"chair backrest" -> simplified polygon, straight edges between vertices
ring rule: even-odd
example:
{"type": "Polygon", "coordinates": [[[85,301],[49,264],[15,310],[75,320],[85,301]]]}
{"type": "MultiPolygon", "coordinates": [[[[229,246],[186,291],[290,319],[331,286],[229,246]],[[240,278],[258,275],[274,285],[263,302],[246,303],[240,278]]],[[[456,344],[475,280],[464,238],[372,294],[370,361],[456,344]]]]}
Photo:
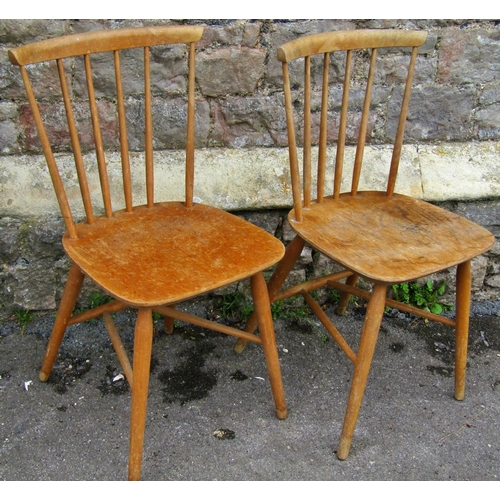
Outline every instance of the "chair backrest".
{"type": "Polygon", "coordinates": [[[337,199],[340,195],[348,121],[349,94],[354,66],[353,55],[354,51],[360,51],[363,57],[367,51],[371,51],[365,94],[362,109],[352,176],[351,194],[356,195],[359,183],[367,132],[377,55],[380,49],[411,47],[411,56],[408,57],[405,87],[390,167],[386,193],[390,197],[394,190],[401,153],[403,137],[416,58],[418,49],[426,40],[428,33],[421,31],[386,30],[354,30],[324,33],[302,37],[282,45],[278,50],[278,58],[282,63],[293,196],[295,215],[298,221],[302,221],[302,207],[308,208],[311,203],[311,165],[312,131],[313,127],[311,97],[312,93],[311,64],[312,56],[319,55],[323,63],[318,148],[317,202],[321,203],[325,195],[325,178],[327,158],[327,141],[329,98],[330,53],[345,51],[345,66],[339,123],[334,175],[333,196],[337,199]],[[289,63],[297,59],[304,59],[303,108],[303,188],[301,184],[298,162],[296,131],[294,113],[297,103],[292,92],[289,63]]]}
{"type": "Polygon", "coordinates": [[[107,52],[113,56],[119,138],[125,205],[125,210],[131,212],[133,208],[132,185],[126,115],[126,100],[123,88],[120,52],[126,49],[142,49],[144,60],[144,131],[146,192],[147,206],[152,207],[154,202],[153,133],[151,63],[150,48],[157,45],[186,44],[189,48],[185,190],[185,204],[191,207],[193,200],[194,168],[194,128],[195,106],[194,101],[195,79],[195,43],[201,38],[204,28],[200,26],[169,26],[165,27],[147,27],[90,32],[66,36],[29,44],[9,51],[9,58],[12,63],[19,66],[42,147],[48,166],[58,201],[70,238],[77,238],[75,223],[63,181],[56,160],[48,131],[41,112],[26,66],[53,61],[57,69],[74,159],[87,222],[93,224],[95,217],[83,159],[80,135],[75,117],[68,78],[65,66],[72,69],[78,65],[69,66],[68,58],[83,58],[87,97],[90,114],[105,215],[111,218],[113,213],[104,146],[90,55],[107,52]]]}

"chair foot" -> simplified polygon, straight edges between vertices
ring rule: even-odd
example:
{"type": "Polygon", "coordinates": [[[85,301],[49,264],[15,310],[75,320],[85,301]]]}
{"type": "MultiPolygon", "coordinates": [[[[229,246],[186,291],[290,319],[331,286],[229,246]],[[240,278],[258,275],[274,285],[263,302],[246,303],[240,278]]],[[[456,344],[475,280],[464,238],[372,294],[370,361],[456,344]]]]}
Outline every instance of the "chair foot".
{"type": "Polygon", "coordinates": [[[164,320],[164,332],[167,334],[173,334],[174,328],[174,319],[172,318],[166,317],[164,320]]]}
{"type": "MultiPolygon", "coordinates": [[[[344,315],[346,311],[350,298],[351,298],[351,294],[347,292],[342,292],[336,310],[336,315],[344,315]]],[[[360,276],[353,274],[346,279],[346,285],[354,287],[356,286],[360,276]]]]}
{"type": "Polygon", "coordinates": [[[283,420],[287,418],[288,414],[288,413],[287,409],[283,410],[279,410],[277,409],[276,411],[278,419],[283,420]]]}
{"type": "MultiPolygon", "coordinates": [[[[247,321],[243,330],[248,333],[254,333],[258,326],[258,317],[257,312],[258,311],[254,310],[247,321]]],[[[233,347],[233,351],[237,354],[241,354],[245,349],[248,342],[246,339],[239,338],[233,347]]]]}
{"type": "Polygon", "coordinates": [[[265,357],[278,418],[283,419],[287,417],[287,411],[282,380],[277,348],[268,292],[268,288],[261,272],[251,277],[251,285],[253,298],[265,357]]]}
{"type": "Polygon", "coordinates": [[[241,354],[244,350],[248,341],[244,339],[238,339],[233,348],[233,351],[237,354],[241,354]]]}
{"type": "MultiPolygon", "coordinates": [[[[174,326],[175,321],[173,317],[165,316],[163,320],[164,324],[164,332],[167,334],[173,334],[174,330],[174,326]]],[[[174,309],[176,308],[176,304],[171,304],[170,307],[174,309]]]]}
{"type": "Polygon", "coordinates": [[[341,460],[346,460],[348,457],[350,449],[352,438],[351,439],[347,439],[341,438],[338,449],[336,454],[338,459],[341,460]]]}
{"type": "Polygon", "coordinates": [[[146,421],[148,392],[153,332],[152,313],[151,309],[139,309],[135,328],[133,370],[132,400],[131,407],[129,463],[128,476],[128,480],[140,480],[145,426],[146,421]]]}
{"type": "Polygon", "coordinates": [[[471,270],[471,262],[468,261],[458,265],[456,273],[456,334],[455,357],[455,384],[454,395],[455,399],[462,401],[465,396],[465,386],[467,357],[469,328],[470,300],[472,279],[471,270]]]}
{"type": "Polygon", "coordinates": [[[84,276],[80,269],[74,263],[70,269],[67,281],[63,293],[56,318],[46,350],[46,351],[39,375],[39,379],[43,382],[47,381],[50,375],[67,327],[68,321],[73,311],[83,283],[84,276]]]}
{"type": "Polygon", "coordinates": [[[357,420],[364,393],[381,323],[385,305],[385,299],[387,287],[385,285],[375,284],[373,290],[372,296],[369,301],[367,308],[360,344],[357,355],[353,377],[344,420],[342,432],[337,453],[338,459],[345,460],[348,456],[357,420]]]}

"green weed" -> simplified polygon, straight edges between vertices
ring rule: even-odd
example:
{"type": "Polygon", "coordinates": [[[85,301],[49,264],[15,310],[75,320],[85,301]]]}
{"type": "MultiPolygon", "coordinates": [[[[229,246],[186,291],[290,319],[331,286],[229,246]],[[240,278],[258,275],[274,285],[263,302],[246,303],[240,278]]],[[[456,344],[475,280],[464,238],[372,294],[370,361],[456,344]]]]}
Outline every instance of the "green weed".
{"type": "Polygon", "coordinates": [[[88,301],[89,309],[92,309],[105,304],[113,300],[109,297],[100,293],[101,292],[95,292],[93,293],[92,293],[88,301]]]}
{"type": "MultiPolygon", "coordinates": [[[[105,295],[99,292],[93,292],[87,300],[87,305],[75,309],[74,314],[84,313],[82,312],[88,311],[105,304],[111,301],[111,297],[105,295]]],[[[87,321],[93,322],[97,321],[98,318],[94,318],[87,321]]],[[[114,317],[114,315],[111,316],[114,317]]]]}
{"type": "MultiPolygon", "coordinates": [[[[217,306],[218,313],[221,318],[234,320],[243,322],[247,320],[253,312],[254,308],[252,300],[241,292],[238,291],[225,293],[222,297],[217,306]]],[[[297,297],[292,297],[288,299],[281,300],[271,303],[271,312],[273,320],[282,319],[286,319],[299,320],[309,315],[311,310],[297,297]]]]}
{"type": "Polygon", "coordinates": [[[271,311],[273,320],[282,319],[300,320],[307,316],[311,314],[309,307],[305,304],[301,303],[300,299],[297,297],[292,297],[290,298],[276,301],[271,304],[271,311]]]}
{"type": "Polygon", "coordinates": [[[240,291],[236,291],[234,292],[228,292],[222,295],[222,297],[217,307],[220,317],[224,319],[228,319],[240,321],[246,321],[250,316],[253,311],[253,306],[250,298],[240,291]]]}
{"type": "MultiPolygon", "coordinates": [[[[341,293],[339,290],[335,289],[332,287],[327,287],[327,301],[333,305],[338,304],[338,303],[340,299],[341,293]]],[[[351,296],[352,300],[353,296],[351,296]]]]}
{"type": "Polygon", "coordinates": [[[14,314],[16,321],[19,325],[21,328],[21,333],[24,333],[28,325],[34,318],[33,314],[28,310],[17,310],[14,314]]]}
{"type": "Polygon", "coordinates": [[[444,294],[446,287],[446,281],[436,287],[432,281],[428,280],[422,285],[416,282],[404,283],[391,286],[396,300],[403,303],[411,305],[435,314],[440,314],[446,310],[450,310],[453,306],[443,303],[438,299],[444,294]]]}

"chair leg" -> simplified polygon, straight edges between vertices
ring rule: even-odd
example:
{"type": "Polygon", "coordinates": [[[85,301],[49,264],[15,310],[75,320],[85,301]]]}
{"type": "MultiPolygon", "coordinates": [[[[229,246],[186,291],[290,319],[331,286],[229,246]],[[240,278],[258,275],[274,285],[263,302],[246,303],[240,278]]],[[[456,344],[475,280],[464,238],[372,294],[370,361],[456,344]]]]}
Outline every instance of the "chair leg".
{"type": "Polygon", "coordinates": [[[80,293],[84,277],[83,274],[76,264],[72,264],[63,293],[51,334],[46,350],[45,356],[39,374],[40,380],[44,382],[48,380],[65,333],[69,319],[74,309],[76,302],[80,293]]]}
{"type": "MultiPolygon", "coordinates": [[[[339,315],[344,315],[348,304],[351,297],[351,294],[347,292],[342,292],[335,312],[339,315]]],[[[346,281],[346,285],[355,287],[360,277],[354,274],[349,276],[346,281]]]]}
{"type": "Polygon", "coordinates": [[[385,305],[386,285],[375,284],[368,305],[356,361],[342,432],[337,455],[338,459],[345,460],[348,456],[359,412],[363,397],[381,323],[385,305]]]}
{"type": "Polygon", "coordinates": [[[467,357],[470,308],[471,286],[472,281],[471,264],[472,262],[468,261],[458,265],[456,275],[456,335],[455,358],[455,388],[454,397],[458,400],[463,400],[465,395],[465,385],[467,357]]]}
{"type": "MultiPolygon", "coordinates": [[[[279,290],[293,268],[301,253],[305,243],[303,239],[297,235],[287,247],[283,258],[279,263],[269,281],[267,286],[268,290],[268,294],[271,300],[279,290]]],[[[253,333],[256,329],[258,324],[257,313],[255,310],[246,323],[244,330],[246,332],[253,333]]],[[[243,339],[238,339],[234,347],[234,351],[239,354],[243,351],[248,341],[243,339]]]]}
{"type": "MultiPolygon", "coordinates": [[[[165,315],[164,322],[164,330],[166,334],[172,334],[174,330],[174,318],[166,316],[165,315]]],[[[175,308],[177,304],[173,304],[169,307],[175,308]]]]}
{"type": "Polygon", "coordinates": [[[139,309],[135,330],[134,342],[133,375],[130,429],[130,440],[129,459],[128,480],[140,480],[143,449],[144,434],[146,419],[151,356],[153,331],[152,310],[148,308],[139,309]]]}
{"type": "Polygon", "coordinates": [[[277,348],[275,337],[273,322],[271,314],[268,290],[265,280],[261,272],[251,277],[252,294],[255,306],[264,353],[270,378],[271,387],[276,407],[277,417],[284,420],[287,416],[287,411],[282,380],[277,348]]]}

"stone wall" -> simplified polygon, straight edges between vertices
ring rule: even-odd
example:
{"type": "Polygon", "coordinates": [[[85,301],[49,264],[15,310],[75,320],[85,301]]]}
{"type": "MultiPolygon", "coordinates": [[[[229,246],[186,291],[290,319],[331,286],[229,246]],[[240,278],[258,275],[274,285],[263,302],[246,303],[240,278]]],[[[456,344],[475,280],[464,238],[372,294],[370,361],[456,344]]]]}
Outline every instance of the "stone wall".
{"type": "MultiPolygon", "coordinates": [[[[356,21],[237,21],[221,22],[199,21],[206,26],[204,37],[198,45],[197,68],[198,117],[197,147],[241,148],[246,147],[286,147],[286,135],[281,88],[281,66],[276,57],[276,49],[283,43],[298,36],[330,30],[362,28],[389,28],[424,29],[429,32],[428,40],[419,52],[412,104],[406,136],[406,143],[451,141],[456,142],[499,140],[500,93],[498,79],[500,55],[500,30],[493,21],[356,21]]],[[[0,151],[4,154],[39,153],[38,143],[26,105],[25,94],[17,68],[10,65],[5,54],[10,47],[65,34],[147,24],[170,24],[165,21],[129,21],[0,20],[0,151]]],[[[161,110],[162,123],[175,128],[170,137],[157,137],[158,149],[180,146],[183,131],[176,113],[180,90],[184,82],[187,69],[178,62],[181,55],[176,51],[165,52],[157,51],[153,66],[163,77],[162,99],[156,103],[161,110]]],[[[391,96],[392,86],[387,84],[402,80],[396,58],[392,58],[390,63],[385,63],[375,88],[374,99],[378,100],[370,138],[372,144],[385,143],[395,125],[394,117],[398,96],[391,96]]],[[[45,96],[47,114],[53,112],[53,129],[60,132],[63,126],[49,86],[45,96]]],[[[116,122],[114,111],[103,105],[102,120],[110,145],[116,145],[111,138],[116,122]]],[[[94,68],[99,85],[100,78],[113,69],[105,60],[97,60],[94,68]]],[[[83,81],[76,79],[73,84],[74,94],[81,95],[83,81]]],[[[98,94],[110,97],[115,89],[98,88],[98,94]]],[[[61,150],[67,146],[67,138],[59,136],[61,150]]],[[[124,61],[123,66],[134,64],[134,55],[124,61]]],[[[136,77],[131,88],[143,85],[136,77]]],[[[140,150],[140,143],[131,146],[140,150]]]]}
{"type": "MultiPolygon", "coordinates": [[[[156,24],[204,24],[206,29],[197,51],[196,199],[239,213],[288,241],[290,236],[285,215],[291,201],[280,63],[276,60],[276,48],[297,36],[332,30],[366,28],[426,29],[430,36],[420,51],[405,140],[398,190],[448,207],[480,223],[500,237],[500,179],[498,163],[500,147],[500,30],[495,21],[437,20],[280,20],[188,21],[148,20],[0,20],[0,315],[10,314],[15,308],[54,309],[65,280],[68,264],[59,241],[63,228],[18,70],[7,61],[8,48],[50,37],[93,30],[156,24]]],[[[181,190],[182,143],[186,118],[184,113],[186,69],[182,50],[154,50],[152,75],[160,77],[161,85],[154,88],[155,132],[157,193],[158,199],[175,199],[181,190]]],[[[402,79],[398,62],[405,54],[379,60],[380,75],[375,84],[366,156],[376,172],[384,172],[390,138],[395,130],[397,105],[402,96],[397,85],[402,79]]],[[[39,75],[48,88],[42,95],[42,111],[50,120],[50,127],[65,180],[71,185],[75,180],[60,100],[56,96],[48,67],[42,65],[39,75]]],[[[93,63],[105,143],[109,152],[108,161],[112,180],[119,179],[116,136],[117,120],[112,105],[114,90],[104,85],[104,77],[114,68],[104,59],[97,57],[93,63]]],[[[486,255],[475,260],[474,299],[497,300],[500,289],[499,244],[486,255]]],[[[141,101],[134,92],[143,82],[134,75],[135,53],[123,57],[122,66],[132,76],[129,90],[133,95],[127,100],[130,135],[141,125],[141,101]]],[[[71,84],[78,124],[85,126],[90,118],[79,104],[84,84],[75,71],[71,84]]],[[[323,272],[327,263],[309,250],[305,250],[298,275],[323,272]]],[[[95,163],[89,153],[87,166],[97,206],[99,202],[95,163]]],[[[133,164],[142,162],[142,141],[130,142],[133,164]]],[[[349,141],[355,140],[359,113],[355,112],[349,127],[349,141]]],[[[377,187],[378,176],[366,174],[362,187],[377,187]]],[[[134,188],[140,203],[144,181],[134,178],[134,188]]],[[[336,98],[336,65],[332,62],[332,96],[336,98]]],[[[331,105],[331,123],[335,123],[339,105],[331,105]]],[[[81,137],[85,152],[91,147],[91,137],[81,137]]],[[[355,73],[366,68],[366,61],[359,60],[355,73]]],[[[336,132],[329,131],[333,153],[336,132]]],[[[320,78],[318,68],[313,66],[313,80],[320,78]]],[[[453,278],[447,275],[436,278],[447,279],[453,289],[453,278]]],[[[355,78],[352,94],[356,102],[357,89],[355,78]]],[[[81,215],[81,207],[77,204],[74,211],[81,215]]],[[[353,150],[347,147],[347,158],[353,150]]]]}

